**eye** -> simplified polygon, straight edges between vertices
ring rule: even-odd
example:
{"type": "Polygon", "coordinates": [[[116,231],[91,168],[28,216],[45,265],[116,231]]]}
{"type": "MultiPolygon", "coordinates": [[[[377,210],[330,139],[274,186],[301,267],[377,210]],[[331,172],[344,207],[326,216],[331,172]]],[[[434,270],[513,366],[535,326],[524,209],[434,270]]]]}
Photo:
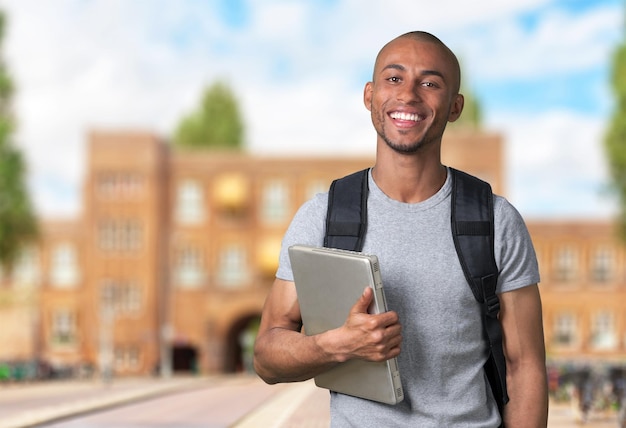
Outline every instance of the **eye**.
{"type": "Polygon", "coordinates": [[[396,76],[393,76],[386,79],[386,80],[392,83],[398,83],[402,80],[400,78],[396,76]]]}
{"type": "Polygon", "coordinates": [[[434,88],[438,87],[435,83],[431,82],[422,82],[422,86],[428,87],[430,88],[434,88]]]}

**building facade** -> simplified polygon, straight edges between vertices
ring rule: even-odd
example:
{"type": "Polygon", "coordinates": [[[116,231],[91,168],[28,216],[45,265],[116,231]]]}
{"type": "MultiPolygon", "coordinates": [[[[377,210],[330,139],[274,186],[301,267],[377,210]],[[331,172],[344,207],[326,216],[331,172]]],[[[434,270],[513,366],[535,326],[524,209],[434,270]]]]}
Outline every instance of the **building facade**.
{"type": "MultiPolygon", "coordinates": [[[[316,193],[326,190],[333,179],[372,165],[374,158],[257,157],[237,152],[206,152],[174,150],[156,135],[138,132],[94,132],[89,136],[87,169],[83,192],[83,211],[78,219],[59,221],[43,220],[40,244],[24,251],[13,273],[3,275],[0,287],[0,361],[41,360],[58,370],[65,368],[120,375],[147,375],[159,370],[211,373],[240,371],[250,367],[251,347],[264,301],[275,274],[282,235],[299,206],[316,193]]],[[[626,252],[609,223],[528,221],[541,266],[545,333],[551,361],[589,360],[626,361],[626,252]]],[[[496,193],[505,194],[503,145],[499,135],[455,132],[445,139],[443,162],[491,182],[496,193]]]]}
{"type": "Polygon", "coordinates": [[[535,221],[528,224],[538,257],[541,277],[541,292],[544,309],[544,327],[549,361],[556,363],[575,363],[582,365],[597,363],[626,366],[626,247],[617,237],[617,226],[608,222],[589,221],[583,222],[564,221],[560,222],[535,221]]]}

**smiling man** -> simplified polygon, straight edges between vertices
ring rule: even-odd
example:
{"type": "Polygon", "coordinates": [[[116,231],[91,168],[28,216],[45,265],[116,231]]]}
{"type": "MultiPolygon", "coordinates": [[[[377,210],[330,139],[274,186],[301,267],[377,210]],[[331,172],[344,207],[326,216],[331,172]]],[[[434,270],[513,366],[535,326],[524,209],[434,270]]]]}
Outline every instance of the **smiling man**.
{"type": "Polygon", "coordinates": [[[441,143],[447,123],[457,120],[463,110],[463,96],[459,94],[460,72],[457,58],[437,37],[421,31],[404,34],[385,45],[376,59],[372,81],[365,85],[364,100],[377,134],[376,165],[368,172],[367,227],[362,252],[378,255],[390,311],[382,314],[366,313],[373,295],[368,288],[354,305],[342,327],[309,337],[301,332],[302,322],[287,249],[293,244],[324,245],[328,194],[319,194],[300,208],[284,237],[277,278],[267,298],[255,347],[255,369],[267,383],[303,381],[352,358],[380,362],[397,356],[406,399],[394,406],[331,392],[331,426],[379,427],[384,426],[452,427],[544,427],[547,423],[547,390],[538,267],[532,243],[523,220],[515,208],[502,197],[493,196],[494,238],[494,258],[498,268],[497,292],[501,307],[499,314],[506,365],[506,381],[509,401],[500,413],[483,368],[490,352],[483,330],[482,308],[470,290],[455,248],[450,223],[453,187],[451,170],[441,163],[441,143]]]}

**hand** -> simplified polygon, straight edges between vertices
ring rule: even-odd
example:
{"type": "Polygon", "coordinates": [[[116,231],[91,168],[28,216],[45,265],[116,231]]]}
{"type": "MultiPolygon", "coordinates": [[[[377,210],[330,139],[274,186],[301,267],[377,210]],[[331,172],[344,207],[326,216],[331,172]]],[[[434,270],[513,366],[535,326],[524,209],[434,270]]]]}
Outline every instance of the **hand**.
{"type": "Polygon", "coordinates": [[[399,356],[402,338],[401,333],[401,327],[397,313],[393,311],[377,314],[369,314],[368,310],[374,297],[371,287],[366,287],[363,293],[350,310],[347,320],[340,329],[340,353],[344,361],[353,358],[358,358],[370,361],[383,361],[399,356]]]}

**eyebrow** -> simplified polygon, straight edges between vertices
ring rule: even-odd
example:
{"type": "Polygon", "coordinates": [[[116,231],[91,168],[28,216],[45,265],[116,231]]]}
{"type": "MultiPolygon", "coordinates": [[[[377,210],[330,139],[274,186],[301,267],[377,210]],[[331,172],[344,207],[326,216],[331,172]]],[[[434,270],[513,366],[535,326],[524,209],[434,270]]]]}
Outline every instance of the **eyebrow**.
{"type": "Polygon", "coordinates": [[[445,81],[446,80],[444,74],[436,70],[425,70],[420,73],[422,75],[432,75],[437,76],[441,78],[445,81]]]}
{"type": "Polygon", "coordinates": [[[407,70],[406,69],[405,67],[399,64],[390,64],[386,66],[380,71],[383,71],[389,69],[393,69],[403,71],[407,70]]]}
{"type": "MultiPolygon", "coordinates": [[[[437,76],[441,78],[445,81],[446,80],[444,76],[440,71],[434,70],[424,70],[419,73],[423,76],[433,76],[431,75],[437,76]]],[[[383,71],[389,69],[393,69],[401,71],[406,71],[406,67],[402,66],[404,65],[392,63],[384,67],[381,71],[383,71]]]]}

